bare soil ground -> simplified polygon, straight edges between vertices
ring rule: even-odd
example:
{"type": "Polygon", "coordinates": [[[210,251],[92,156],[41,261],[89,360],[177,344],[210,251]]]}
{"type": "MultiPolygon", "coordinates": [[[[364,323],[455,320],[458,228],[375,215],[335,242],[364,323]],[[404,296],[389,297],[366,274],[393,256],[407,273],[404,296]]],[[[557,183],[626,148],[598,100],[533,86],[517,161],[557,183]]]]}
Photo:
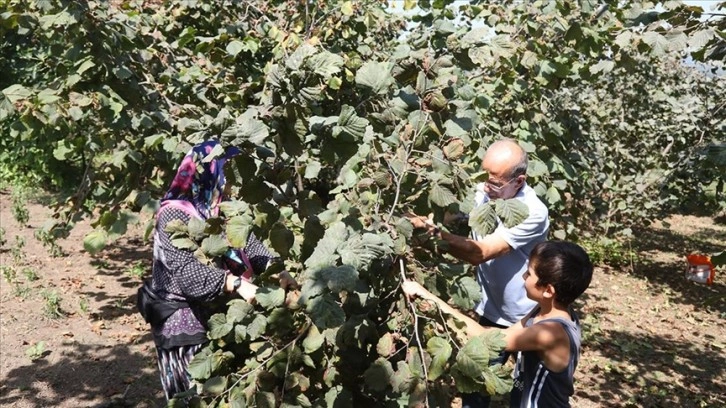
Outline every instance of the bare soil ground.
{"type": "MultiPolygon", "coordinates": [[[[4,230],[5,243],[0,248],[3,275],[0,279],[0,407],[161,407],[165,405],[157,375],[155,351],[148,330],[135,309],[135,293],[141,282],[139,271],[148,271],[151,257],[150,246],[142,240],[143,228],[139,226],[98,256],[91,256],[82,249],[83,236],[92,228],[82,221],[61,244],[67,257],[54,257],[34,236],[34,231],[42,225],[50,211],[41,204],[28,202],[29,225],[19,225],[12,216],[9,192],[0,192],[0,225],[4,230]],[[62,317],[51,318],[55,304],[59,305],[62,317]]],[[[670,229],[660,224],[636,233],[632,258],[622,267],[598,267],[591,287],[578,305],[585,328],[581,360],[576,375],[576,394],[572,402],[574,407],[726,407],[726,274],[720,273],[711,287],[684,280],[685,254],[692,252],[711,253],[726,247],[726,225],[711,218],[675,215],[667,219],[670,229]]]]}

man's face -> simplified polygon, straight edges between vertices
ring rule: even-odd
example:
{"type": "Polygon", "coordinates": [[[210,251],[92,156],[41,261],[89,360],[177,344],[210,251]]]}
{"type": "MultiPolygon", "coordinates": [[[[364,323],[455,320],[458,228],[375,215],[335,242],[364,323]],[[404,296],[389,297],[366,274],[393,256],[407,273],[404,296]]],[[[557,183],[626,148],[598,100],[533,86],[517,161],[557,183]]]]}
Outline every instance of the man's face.
{"type": "Polygon", "coordinates": [[[484,187],[490,199],[509,199],[514,197],[522,186],[525,176],[521,175],[513,178],[509,177],[510,169],[496,164],[498,163],[489,163],[485,160],[483,167],[483,170],[488,173],[488,180],[484,183],[484,187]]]}

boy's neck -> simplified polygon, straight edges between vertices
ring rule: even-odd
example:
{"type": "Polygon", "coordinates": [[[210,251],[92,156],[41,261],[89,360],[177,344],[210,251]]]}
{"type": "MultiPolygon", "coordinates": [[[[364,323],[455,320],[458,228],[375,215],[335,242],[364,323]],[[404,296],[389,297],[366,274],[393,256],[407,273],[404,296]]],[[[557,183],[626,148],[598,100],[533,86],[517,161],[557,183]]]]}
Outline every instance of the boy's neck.
{"type": "Polygon", "coordinates": [[[570,316],[569,306],[563,306],[552,300],[546,300],[546,299],[539,302],[539,311],[536,318],[564,317],[569,318],[570,316]]]}

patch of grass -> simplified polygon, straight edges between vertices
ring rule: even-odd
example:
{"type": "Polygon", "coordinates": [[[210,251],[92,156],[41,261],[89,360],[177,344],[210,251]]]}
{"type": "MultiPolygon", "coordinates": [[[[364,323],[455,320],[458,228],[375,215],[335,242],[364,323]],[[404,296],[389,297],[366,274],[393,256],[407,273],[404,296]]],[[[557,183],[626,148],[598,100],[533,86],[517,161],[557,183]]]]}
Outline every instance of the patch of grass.
{"type": "Polygon", "coordinates": [[[15,263],[15,264],[19,264],[24,260],[25,256],[23,249],[26,243],[24,238],[20,236],[15,236],[15,245],[11,249],[11,254],[15,263]]]}
{"type": "Polygon", "coordinates": [[[25,276],[28,281],[35,281],[39,279],[39,277],[37,273],[34,269],[29,267],[25,267],[22,271],[23,275],[25,276]]]}
{"type": "Polygon", "coordinates": [[[28,199],[28,190],[23,186],[19,185],[15,185],[11,194],[11,212],[14,218],[20,225],[25,226],[29,222],[28,199]]]}
{"type": "Polygon", "coordinates": [[[53,290],[48,290],[46,289],[41,292],[44,301],[43,310],[45,316],[51,319],[58,319],[65,316],[60,307],[61,298],[57,291],[53,290]]]}
{"type": "Polygon", "coordinates": [[[41,242],[44,247],[48,248],[51,257],[64,257],[67,255],[63,250],[61,246],[57,242],[57,237],[54,236],[53,233],[49,232],[44,229],[39,229],[35,231],[34,235],[37,240],[41,242]]]}
{"type": "Polygon", "coordinates": [[[143,278],[147,271],[147,268],[143,261],[137,261],[133,266],[128,269],[127,269],[126,273],[132,277],[139,279],[143,279],[143,278]]]}
{"type": "Polygon", "coordinates": [[[79,307],[82,312],[86,314],[89,312],[89,303],[87,298],[85,297],[81,297],[79,301],[79,307]]]}
{"type": "Polygon", "coordinates": [[[6,232],[4,228],[0,227],[0,246],[4,246],[7,242],[6,238],[5,237],[6,232]]]}
{"type": "Polygon", "coordinates": [[[26,299],[31,295],[32,291],[33,290],[29,287],[24,285],[19,284],[15,284],[13,293],[15,297],[20,297],[18,298],[26,299]]]}
{"type": "Polygon", "coordinates": [[[45,355],[46,351],[45,346],[45,341],[39,341],[26,349],[25,354],[29,357],[31,361],[35,361],[41,358],[45,355]]]}
{"type": "Polygon", "coordinates": [[[2,272],[3,277],[7,283],[11,284],[15,282],[17,277],[17,274],[14,268],[10,266],[6,265],[1,265],[0,269],[2,272]]]}
{"type": "Polygon", "coordinates": [[[579,243],[587,252],[593,264],[598,265],[604,264],[617,267],[634,264],[638,259],[638,255],[633,249],[629,242],[624,242],[608,238],[602,238],[598,239],[594,238],[587,238],[580,241],[579,243]]]}

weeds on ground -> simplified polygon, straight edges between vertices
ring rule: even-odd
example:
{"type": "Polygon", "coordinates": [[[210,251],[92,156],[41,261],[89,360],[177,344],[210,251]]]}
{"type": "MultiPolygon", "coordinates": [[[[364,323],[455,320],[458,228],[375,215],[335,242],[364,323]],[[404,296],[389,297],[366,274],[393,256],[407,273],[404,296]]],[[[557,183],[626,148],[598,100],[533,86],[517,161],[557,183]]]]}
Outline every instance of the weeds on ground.
{"type": "Polygon", "coordinates": [[[133,266],[128,269],[127,268],[126,274],[130,276],[138,279],[142,279],[144,276],[147,270],[146,266],[143,261],[137,261],[133,266]]]}
{"type": "Polygon", "coordinates": [[[4,278],[7,283],[12,284],[16,281],[17,275],[17,274],[14,268],[10,266],[6,265],[2,265],[1,267],[0,265],[0,271],[2,271],[3,278],[4,278]]]}
{"type": "Polygon", "coordinates": [[[29,220],[29,214],[27,202],[28,202],[28,191],[26,187],[19,185],[15,185],[12,190],[11,197],[11,212],[14,218],[20,225],[25,226],[29,220]]]}
{"type": "Polygon", "coordinates": [[[26,243],[24,238],[16,235],[15,240],[15,244],[10,251],[14,261],[16,265],[21,263],[24,260],[25,256],[23,249],[26,243]]]}
{"type": "Polygon", "coordinates": [[[35,361],[43,357],[46,351],[45,348],[45,341],[39,341],[26,349],[25,354],[31,361],[35,361]]]}
{"type": "Polygon", "coordinates": [[[604,264],[617,267],[632,265],[638,260],[638,256],[631,246],[629,241],[624,242],[608,238],[594,239],[596,238],[586,238],[579,242],[587,252],[593,264],[600,265],[604,264]]]}
{"type": "Polygon", "coordinates": [[[17,283],[14,286],[13,296],[23,299],[27,299],[31,294],[32,290],[30,287],[17,283]]]}
{"type": "Polygon", "coordinates": [[[59,294],[54,290],[50,290],[46,289],[41,292],[44,302],[43,311],[45,316],[51,319],[56,319],[60,318],[64,316],[64,314],[61,310],[60,306],[61,298],[59,294]]]}
{"type": "Polygon", "coordinates": [[[24,275],[28,281],[35,281],[39,279],[39,277],[35,269],[28,267],[26,267],[22,269],[23,276],[24,275]]]}
{"type": "Polygon", "coordinates": [[[5,245],[7,242],[6,238],[5,237],[6,232],[4,228],[0,227],[0,247],[5,245]]]}
{"type": "Polygon", "coordinates": [[[67,255],[60,246],[57,242],[57,238],[51,233],[43,229],[39,229],[35,231],[34,235],[37,240],[40,241],[45,248],[48,248],[50,256],[55,258],[59,257],[63,257],[67,255]]]}
{"type": "Polygon", "coordinates": [[[80,297],[79,304],[79,309],[85,314],[87,314],[89,311],[89,303],[87,298],[85,297],[80,297]]]}

